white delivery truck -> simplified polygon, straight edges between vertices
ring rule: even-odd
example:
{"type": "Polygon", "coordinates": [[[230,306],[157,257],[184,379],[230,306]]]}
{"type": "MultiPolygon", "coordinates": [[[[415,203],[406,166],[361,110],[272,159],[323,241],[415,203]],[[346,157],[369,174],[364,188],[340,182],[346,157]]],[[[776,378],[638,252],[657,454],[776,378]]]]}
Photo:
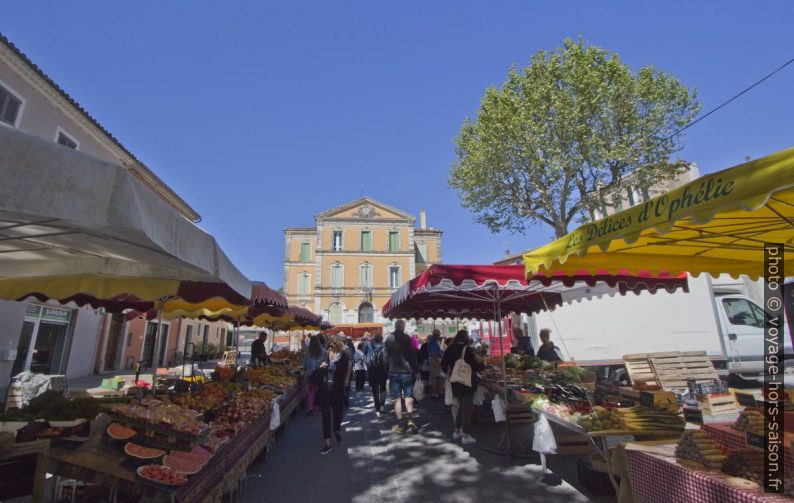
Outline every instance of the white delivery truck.
{"type": "MultiPolygon", "coordinates": [[[[764,329],[763,282],[751,282],[745,277],[737,280],[727,275],[715,278],[702,274],[698,277],[689,276],[689,292],[665,292],[618,295],[616,289],[605,287],[584,287],[593,298],[564,304],[552,311],[545,311],[524,319],[536,349],[539,344],[537,333],[543,328],[551,329],[553,342],[562,349],[565,356],[583,366],[607,366],[618,379],[624,371],[622,358],[624,354],[678,351],[707,351],[720,373],[754,381],[763,373],[764,329]]],[[[787,326],[785,330],[785,355],[792,355],[791,340],[787,326]]],[[[794,359],[785,362],[786,373],[794,373],[794,359]]],[[[572,292],[573,297],[581,297],[582,292],[572,292]]]]}

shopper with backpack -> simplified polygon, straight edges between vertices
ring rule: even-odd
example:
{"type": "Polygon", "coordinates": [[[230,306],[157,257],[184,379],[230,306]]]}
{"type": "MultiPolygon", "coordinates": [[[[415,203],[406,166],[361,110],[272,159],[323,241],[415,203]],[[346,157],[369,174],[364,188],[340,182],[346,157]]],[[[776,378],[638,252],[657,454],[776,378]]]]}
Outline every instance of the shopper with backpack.
{"type": "Polygon", "coordinates": [[[385,391],[387,376],[387,366],[385,360],[383,338],[382,334],[376,334],[371,342],[367,354],[366,363],[369,383],[371,388],[374,402],[376,414],[380,418],[382,408],[385,403],[385,391]]]}
{"type": "Polygon", "coordinates": [[[420,374],[417,356],[418,352],[411,337],[405,333],[405,320],[396,320],[394,332],[388,335],[384,342],[386,361],[388,368],[389,391],[394,403],[394,407],[397,423],[391,430],[396,433],[402,433],[407,430],[415,434],[419,430],[413,420],[413,388],[415,380],[420,380],[420,374]],[[401,424],[403,415],[401,399],[405,401],[405,415],[408,422],[404,428],[401,424]]]}

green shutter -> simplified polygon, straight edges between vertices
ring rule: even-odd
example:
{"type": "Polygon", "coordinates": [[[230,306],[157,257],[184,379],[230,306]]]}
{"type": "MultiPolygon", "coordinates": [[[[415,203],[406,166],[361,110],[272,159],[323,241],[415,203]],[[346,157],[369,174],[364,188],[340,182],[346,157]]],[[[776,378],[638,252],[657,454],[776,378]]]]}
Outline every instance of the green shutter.
{"type": "Polygon", "coordinates": [[[395,252],[399,251],[400,246],[399,245],[399,233],[397,232],[390,232],[389,235],[389,251],[391,252],[395,252]]]}
{"type": "Polygon", "coordinates": [[[361,231],[361,251],[372,251],[372,245],[371,232],[369,231],[361,231]]]}
{"type": "Polygon", "coordinates": [[[310,243],[301,243],[300,254],[300,261],[305,262],[311,261],[310,260],[310,243]]]}

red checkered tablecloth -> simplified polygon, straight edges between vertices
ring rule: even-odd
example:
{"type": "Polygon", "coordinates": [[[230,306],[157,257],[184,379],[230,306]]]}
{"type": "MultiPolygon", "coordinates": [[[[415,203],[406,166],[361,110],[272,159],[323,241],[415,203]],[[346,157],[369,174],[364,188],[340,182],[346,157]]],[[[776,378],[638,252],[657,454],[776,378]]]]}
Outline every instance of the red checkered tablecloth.
{"type": "Polygon", "coordinates": [[[712,475],[706,472],[694,470],[680,465],[673,459],[650,453],[626,449],[630,484],[633,494],[648,503],[761,503],[793,503],[794,499],[781,495],[763,493],[760,489],[751,490],[739,489],[728,484],[723,477],[712,475]]]}
{"type": "MultiPolygon", "coordinates": [[[[747,447],[746,433],[733,429],[732,423],[714,423],[702,426],[704,431],[708,432],[725,452],[732,450],[747,447]]],[[[791,439],[791,434],[786,434],[784,438],[784,467],[786,471],[790,473],[794,472],[794,457],[791,450],[789,442],[791,439]]]]}

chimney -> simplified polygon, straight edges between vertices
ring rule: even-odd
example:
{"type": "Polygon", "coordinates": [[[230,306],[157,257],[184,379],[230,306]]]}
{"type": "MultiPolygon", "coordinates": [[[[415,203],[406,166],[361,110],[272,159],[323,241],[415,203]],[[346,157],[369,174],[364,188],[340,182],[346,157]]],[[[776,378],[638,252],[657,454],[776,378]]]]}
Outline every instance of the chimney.
{"type": "Polygon", "coordinates": [[[422,208],[420,212],[420,229],[425,230],[426,228],[426,213],[424,208],[422,208]]]}

